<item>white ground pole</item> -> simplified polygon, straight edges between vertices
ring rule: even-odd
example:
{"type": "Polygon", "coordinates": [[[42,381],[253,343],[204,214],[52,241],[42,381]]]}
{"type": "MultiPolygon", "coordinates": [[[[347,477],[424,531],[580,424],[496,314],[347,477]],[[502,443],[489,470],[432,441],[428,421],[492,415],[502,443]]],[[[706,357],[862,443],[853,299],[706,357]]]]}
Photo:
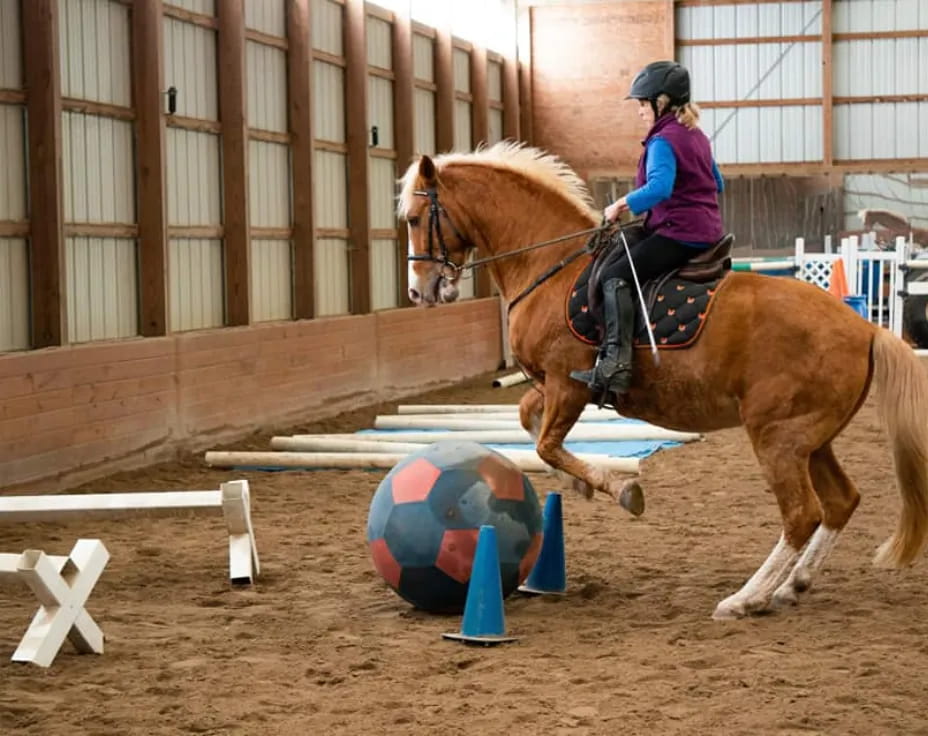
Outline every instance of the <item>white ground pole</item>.
{"type": "Polygon", "coordinates": [[[495,378],[492,382],[492,386],[495,388],[507,387],[530,381],[529,377],[521,371],[495,378]]]}
{"type": "Polygon", "coordinates": [[[26,584],[34,593],[40,605],[11,659],[18,662],[28,662],[47,668],[52,664],[67,637],[79,652],[103,654],[104,635],[84,607],[109,558],[109,553],[101,541],[96,539],[79,539],[68,556],[48,556],[42,550],[29,549],[20,554],[0,554],[0,577],[17,578],[26,584]]]}
{"type": "Polygon", "coordinates": [[[139,492],[126,493],[0,496],[0,523],[79,521],[83,519],[106,519],[139,516],[172,515],[185,512],[224,516],[229,537],[229,575],[231,582],[238,584],[251,584],[260,571],[260,565],[251,518],[249,486],[247,480],[236,480],[221,484],[220,490],[139,492]]]}
{"type": "MultiPolygon", "coordinates": [[[[432,440],[405,438],[396,441],[423,442],[437,441],[439,434],[455,434],[458,438],[494,442],[524,442],[534,444],[534,439],[514,420],[455,419],[451,420],[434,419],[429,417],[419,419],[402,416],[385,416],[375,418],[375,429],[402,430],[397,435],[427,429],[440,430],[432,440]],[[507,439],[483,438],[464,436],[482,433],[488,434],[507,433],[507,439]]],[[[686,442],[701,439],[700,433],[680,432],[646,424],[610,424],[576,423],[567,434],[567,441],[667,440],[686,442]]],[[[371,437],[385,437],[388,435],[374,435],[371,437]]],[[[442,435],[441,439],[454,439],[442,435]]],[[[365,435],[364,439],[372,438],[365,435]]]]}
{"type": "MultiPolygon", "coordinates": [[[[478,430],[470,431],[421,431],[409,429],[380,434],[301,434],[293,436],[300,439],[308,437],[314,438],[327,437],[346,439],[362,439],[387,443],[397,442],[404,443],[419,443],[430,444],[438,441],[449,440],[471,441],[486,444],[528,444],[534,446],[535,441],[528,432],[521,429],[478,430]]],[[[566,438],[565,442],[588,441],[619,441],[626,439],[594,432],[584,432],[586,426],[577,426],[566,438]]],[[[660,440],[687,442],[702,439],[699,435],[694,436],[690,433],[673,433],[668,431],[667,436],[647,438],[655,441],[660,440]]]]}
{"type": "MultiPolygon", "coordinates": [[[[380,443],[381,452],[367,451],[282,451],[260,452],[238,451],[210,451],[205,454],[205,462],[212,467],[228,468],[253,467],[284,468],[335,468],[339,469],[368,468],[390,469],[409,455],[407,450],[396,451],[397,446],[407,448],[409,443],[380,443]]],[[[639,473],[639,459],[614,457],[580,452],[579,458],[605,470],[634,474],[639,473]]],[[[510,460],[524,472],[546,472],[552,469],[532,450],[512,450],[507,448],[495,451],[510,460]]],[[[289,447],[314,447],[318,440],[312,439],[307,442],[292,438],[274,438],[278,440],[292,440],[292,443],[277,442],[278,446],[284,444],[289,447]]],[[[414,444],[417,449],[424,448],[426,444],[414,444]]]]}
{"type": "MultiPolygon", "coordinates": [[[[519,413],[519,406],[515,404],[399,404],[396,413],[400,415],[449,414],[493,414],[502,413],[511,414],[517,417],[519,413]]],[[[621,416],[613,410],[599,409],[595,404],[587,404],[583,411],[583,416],[600,416],[604,420],[613,420],[621,416]]]]}

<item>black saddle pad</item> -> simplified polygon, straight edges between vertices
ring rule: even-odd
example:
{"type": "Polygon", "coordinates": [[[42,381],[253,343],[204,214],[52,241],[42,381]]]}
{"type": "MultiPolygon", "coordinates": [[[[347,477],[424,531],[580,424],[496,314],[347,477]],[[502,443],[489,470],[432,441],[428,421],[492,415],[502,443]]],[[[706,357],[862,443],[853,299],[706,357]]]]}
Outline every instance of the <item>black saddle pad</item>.
{"type": "MultiPolygon", "coordinates": [[[[689,347],[695,343],[708,316],[720,279],[704,283],[699,283],[673,277],[662,276],[643,285],[650,322],[658,349],[681,348],[689,347]]],[[[590,309],[587,288],[591,270],[592,260],[578,277],[568,295],[566,307],[567,326],[577,339],[591,345],[599,345],[603,337],[602,317],[590,309]]],[[[641,315],[638,298],[635,293],[637,329],[633,344],[637,347],[651,347],[641,315]]]]}

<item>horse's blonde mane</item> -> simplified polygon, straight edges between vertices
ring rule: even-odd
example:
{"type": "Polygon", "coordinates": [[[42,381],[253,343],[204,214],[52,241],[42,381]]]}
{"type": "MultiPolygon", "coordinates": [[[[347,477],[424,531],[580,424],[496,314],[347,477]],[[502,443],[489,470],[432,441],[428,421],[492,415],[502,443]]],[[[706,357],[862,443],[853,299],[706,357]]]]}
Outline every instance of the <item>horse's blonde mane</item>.
{"type": "MultiPolygon", "coordinates": [[[[443,168],[454,164],[481,165],[518,172],[538,184],[564,196],[576,206],[584,215],[595,216],[592,209],[592,199],[584,182],[568,165],[556,156],[536,147],[528,146],[521,142],[502,141],[488,147],[480,147],[474,152],[452,152],[432,157],[439,177],[443,168]]],[[[417,161],[409,167],[401,180],[402,185],[397,208],[399,216],[403,217],[411,209],[419,170],[417,161]]]]}

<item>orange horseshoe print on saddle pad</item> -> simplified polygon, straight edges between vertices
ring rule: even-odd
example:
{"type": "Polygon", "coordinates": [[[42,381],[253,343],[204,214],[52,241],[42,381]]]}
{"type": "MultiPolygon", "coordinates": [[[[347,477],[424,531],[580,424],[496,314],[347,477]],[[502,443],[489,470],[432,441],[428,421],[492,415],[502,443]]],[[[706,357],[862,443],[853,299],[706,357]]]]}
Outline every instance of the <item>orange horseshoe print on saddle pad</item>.
{"type": "MultiPolygon", "coordinates": [[[[680,349],[690,347],[696,342],[709,313],[720,280],[702,283],[675,278],[660,277],[655,281],[644,284],[643,288],[657,347],[661,349],[680,349]]],[[[598,346],[602,339],[602,315],[593,313],[589,306],[588,281],[591,269],[589,264],[577,278],[572,288],[568,291],[566,303],[566,323],[572,334],[579,340],[585,343],[598,346]]],[[[649,348],[650,344],[646,330],[641,320],[640,309],[636,309],[636,333],[633,343],[636,348],[649,348]]]]}

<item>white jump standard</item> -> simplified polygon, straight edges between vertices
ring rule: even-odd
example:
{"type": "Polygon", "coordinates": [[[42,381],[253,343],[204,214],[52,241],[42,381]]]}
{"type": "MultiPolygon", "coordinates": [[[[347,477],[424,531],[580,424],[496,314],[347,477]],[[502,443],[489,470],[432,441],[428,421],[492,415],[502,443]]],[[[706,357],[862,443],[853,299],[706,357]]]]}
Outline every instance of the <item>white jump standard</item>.
{"type": "Polygon", "coordinates": [[[72,519],[111,518],[138,516],[171,515],[184,512],[224,515],[229,537],[229,578],[233,584],[251,584],[260,572],[260,566],[251,519],[249,485],[244,479],[221,484],[220,490],[85,494],[10,496],[0,496],[0,523],[54,522],[72,519]]]}
{"type": "Polygon", "coordinates": [[[49,556],[40,550],[27,550],[20,554],[0,554],[0,577],[19,578],[32,590],[41,605],[11,659],[18,662],[29,662],[49,668],[67,637],[79,652],[103,654],[104,634],[84,608],[85,604],[109,559],[109,553],[99,539],[79,539],[68,556],[49,556]]]}

